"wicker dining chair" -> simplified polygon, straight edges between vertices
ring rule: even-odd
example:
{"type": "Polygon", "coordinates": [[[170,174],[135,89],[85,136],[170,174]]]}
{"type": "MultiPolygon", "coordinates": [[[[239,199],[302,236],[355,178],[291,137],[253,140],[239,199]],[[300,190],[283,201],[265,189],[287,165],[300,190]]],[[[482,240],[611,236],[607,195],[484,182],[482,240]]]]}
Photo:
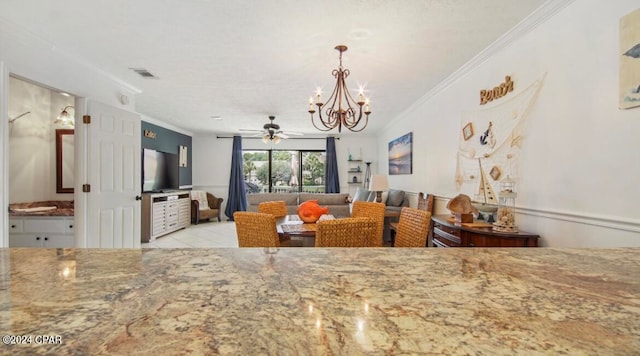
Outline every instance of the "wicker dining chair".
{"type": "Polygon", "coordinates": [[[401,211],[398,224],[394,247],[426,247],[428,230],[430,225],[431,213],[427,211],[408,207],[404,207],[401,211]]]}
{"type": "Polygon", "coordinates": [[[287,216],[287,210],[285,201],[267,201],[265,202],[259,203],[258,208],[258,212],[263,213],[270,214],[277,218],[287,216]]]}
{"type": "MultiPolygon", "coordinates": [[[[426,194],[420,191],[418,195],[418,200],[417,209],[421,210],[425,210],[433,215],[434,195],[432,194],[426,194]]],[[[390,222],[390,233],[393,246],[395,240],[395,236],[397,232],[398,224],[400,222],[390,222]]],[[[428,231],[432,230],[431,229],[431,221],[429,224],[428,231]]],[[[429,238],[427,238],[427,242],[429,243],[429,238]]],[[[426,234],[428,235],[431,233],[429,232],[426,234]]]]}
{"type": "Polygon", "coordinates": [[[360,201],[355,201],[353,204],[351,216],[352,218],[367,217],[373,218],[377,224],[377,229],[372,239],[369,244],[370,247],[382,247],[383,245],[384,222],[386,205],[383,203],[360,201]]]}
{"type": "Polygon", "coordinates": [[[373,218],[365,217],[359,218],[346,218],[321,221],[317,223],[317,227],[315,239],[315,247],[368,247],[370,242],[375,235],[377,227],[377,223],[373,218]]]}
{"type": "Polygon", "coordinates": [[[280,247],[279,239],[276,227],[276,219],[274,215],[254,212],[246,212],[238,211],[233,214],[234,218],[239,247],[280,247]]]}

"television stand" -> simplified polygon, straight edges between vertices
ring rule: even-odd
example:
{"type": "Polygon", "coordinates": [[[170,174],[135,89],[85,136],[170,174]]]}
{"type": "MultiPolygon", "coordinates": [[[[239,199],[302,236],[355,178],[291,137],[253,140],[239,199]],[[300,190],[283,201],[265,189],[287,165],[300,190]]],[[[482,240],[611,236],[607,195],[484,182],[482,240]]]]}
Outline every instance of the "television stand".
{"type": "Polygon", "coordinates": [[[191,204],[189,191],[176,191],[168,193],[143,193],[142,198],[142,210],[141,241],[145,243],[153,241],[159,237],[189,226],[191,222],[191,204]]]}

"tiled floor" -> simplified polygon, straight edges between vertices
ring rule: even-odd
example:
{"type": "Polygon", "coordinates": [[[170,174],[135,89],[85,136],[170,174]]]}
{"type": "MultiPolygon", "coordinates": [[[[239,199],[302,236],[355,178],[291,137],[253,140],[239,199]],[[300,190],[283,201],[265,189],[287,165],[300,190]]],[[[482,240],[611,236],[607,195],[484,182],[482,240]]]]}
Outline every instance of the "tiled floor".
{"type": "Polygon", "coordinates": [[[203,222],[197,225],[192,225],[188,228],[171,233],[158,238],[154,241],[149,243],[142,243],[142,248],[237,248],[238,246],[234,222],[229,222],[225,221],[221,222],[213,221],[215,222],[203,222]]]}

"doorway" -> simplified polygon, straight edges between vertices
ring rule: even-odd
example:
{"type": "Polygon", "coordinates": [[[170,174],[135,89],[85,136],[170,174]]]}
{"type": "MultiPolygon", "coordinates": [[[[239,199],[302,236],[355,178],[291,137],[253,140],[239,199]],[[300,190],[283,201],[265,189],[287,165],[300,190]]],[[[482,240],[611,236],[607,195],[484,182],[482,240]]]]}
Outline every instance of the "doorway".
{"type": "Polygon", "coordinates": [[[7,110],[9,118],[8,129],[8,175],[9,229],[9,247],[25,246],[30,247],[74,247],[73,229],[75,225],[73,184],[75,174],[74,165],[74,132],[75,96],[11,75],[8,82],[8,95],[7,110]]]}

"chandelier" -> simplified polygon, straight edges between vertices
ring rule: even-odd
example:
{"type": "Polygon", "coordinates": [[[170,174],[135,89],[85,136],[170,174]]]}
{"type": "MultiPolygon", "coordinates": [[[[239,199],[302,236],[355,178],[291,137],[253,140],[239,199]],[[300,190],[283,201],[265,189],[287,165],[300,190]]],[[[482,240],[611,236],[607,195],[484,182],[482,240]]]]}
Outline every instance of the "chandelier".
{"type": "Polygon", "coordinates": [[[314,116],[315,110],[312,96],[309,99],[309,107],[308,111],[311,115],[311,121],[315,128],[322,131],[329,131],[337,127],[340,133],[343,126],[353,132],[360,132],[368,125],[368,117],[371,112],[369,102],[369,98],[365,98],[362,86],[357,97],[357,101],[353,99],[346,85],[345,80],[349,75],[350,71],[342,67],[342,53],[348,49],[347,46],[339,45],[334,48],[340,52],[339,58],[340,62],[338,69],[333,69],[332,74],[337,80],[336,86],[326,103],[322,103],[321,92],[319,88],[316,93],[316,100],[315,104],[318,108],[318,112],[319,124],[314,116]],[[359,126],[362,119],[363,125],[359,126]],[[363,112],[365,116],[363,121],[363,112]]]}

